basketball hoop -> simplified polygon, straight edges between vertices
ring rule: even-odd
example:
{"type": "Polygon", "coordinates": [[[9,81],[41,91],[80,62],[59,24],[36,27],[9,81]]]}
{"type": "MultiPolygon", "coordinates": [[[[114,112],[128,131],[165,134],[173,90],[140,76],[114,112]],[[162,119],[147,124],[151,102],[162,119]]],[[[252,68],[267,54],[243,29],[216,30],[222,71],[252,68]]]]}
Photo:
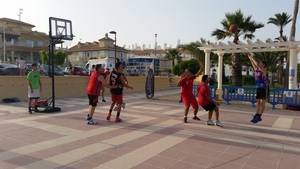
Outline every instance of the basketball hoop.
{"type": "Polygon", "coordinates": [[[55,107],[55,83],[54,58],[55,48],[56,44],[60,44],[63,43],[63,40],[73,40],[74,34],[73,36],[72,27],[72,22],[69,20],[59,18],[51,17],[49,19],[49,41],[50,39],[49,48],[49,53],[48,62],[49,64],[48,69],[48,73],[52,80],[52,105],[51,105],[45,109],[44,113],[56,112],[61,111],[61,108],[57,107],[55,107]]]}
{"type": "Polygon", "coordinates": [[[72,27],[72,22],[69,20],[57,18],[51,17],[49,19],[49,35],[50,39],[57,40],[73,40],[74,34],[73,36],[72,27]]]}

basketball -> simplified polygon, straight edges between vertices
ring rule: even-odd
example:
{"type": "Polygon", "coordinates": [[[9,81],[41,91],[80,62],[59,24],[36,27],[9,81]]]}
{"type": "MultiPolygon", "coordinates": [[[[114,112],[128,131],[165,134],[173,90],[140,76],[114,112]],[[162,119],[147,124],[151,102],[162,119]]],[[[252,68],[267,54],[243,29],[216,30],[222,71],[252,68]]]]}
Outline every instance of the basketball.
{"type": "Polygon", "coordinates": [[[238,28],[236,24],[231,24],[229,28],[229,32],[234,33],[236,33],[238,28]]]}

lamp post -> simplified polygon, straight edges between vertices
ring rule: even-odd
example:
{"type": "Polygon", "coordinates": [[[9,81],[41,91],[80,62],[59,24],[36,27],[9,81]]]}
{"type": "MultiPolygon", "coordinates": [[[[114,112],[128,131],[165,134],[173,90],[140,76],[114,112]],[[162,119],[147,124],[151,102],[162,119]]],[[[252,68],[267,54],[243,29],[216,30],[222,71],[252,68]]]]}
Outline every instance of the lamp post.
{"type": "Polygon", "coordinates": [[[154,52],[156,58],[157,48],[157,34],[155,34],[155,45],[154,49],[155,47],[154,52]]]}
{"type": "Polygon", "coordinates": [[[114,34],[115,38],[115,56],[114,61],[115,59],[115,63],[116,65],[117,57],[117,41],[116,37],[117,35],[116,31],[111,31],[108,33],[113,34],[114,34]]]}
{"type": "Polygon", "coordinates": [[[21,17],[23,13],[23,9],[21,8],[20,7],[18,15],[19,19],[19,21],[21,21],[21,17]]]}
{"type": "Polygon", "coordinates": [[[5,64],[6,60],[6,23],[4,23],[3,30],[3,61],[5,64]]]}

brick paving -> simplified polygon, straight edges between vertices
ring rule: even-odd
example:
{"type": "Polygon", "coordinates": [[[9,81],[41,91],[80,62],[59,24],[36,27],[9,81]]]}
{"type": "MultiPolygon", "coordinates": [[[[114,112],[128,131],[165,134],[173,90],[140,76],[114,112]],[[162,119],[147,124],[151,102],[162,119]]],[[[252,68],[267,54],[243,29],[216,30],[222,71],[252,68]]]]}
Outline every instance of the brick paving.
{"type": "Polygon", "coordinates": [[[122,115],[124,122],[120,123],[109,122],[105,120],[110,103],[101,103],[97,110],[95,117],[99,125],[89,127],[84,120],[87,110],[87,98],[80,98],[57,100],[58,105],[64,110],[60,113],[50,114],[26,114],[26,103],[6,104],[0,104],[0,169],[127,169],[131,168],[138,169],[300,169],[300,112],[268,109],[261,124],[253,125],[249,121],[255,109],[249,105],[240,104],[222,105],[221,109],[222,117],[225,127],[208,126],[204,123],[207,119],[207,113],[201,110],[199,114],[202,121],[194,121],[190,118],[187,124],[182,123],[183,111],[182,105],[173,100],[168,100],[166,96],[176,94],[176,91],[163,91],[157,93],[158,97],[152,100],[146,100],[143,93],[137,93],[126,96],[127,105],[122,115]]]}

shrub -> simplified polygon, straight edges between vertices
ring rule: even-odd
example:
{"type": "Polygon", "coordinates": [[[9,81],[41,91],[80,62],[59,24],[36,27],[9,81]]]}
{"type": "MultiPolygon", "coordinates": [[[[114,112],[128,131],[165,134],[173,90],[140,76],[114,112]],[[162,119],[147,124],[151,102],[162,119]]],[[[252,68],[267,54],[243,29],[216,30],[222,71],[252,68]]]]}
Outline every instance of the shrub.
{"type": "Polygon", "coordinates": [[[183,73],[185,70],[186,69],[187,69],[193,73],[194,74],[196,74],[199,70],[200,69],[199,62],[197,60],[193,59],[190,60],[186,61],[184,61],[180,62],[180,63],[175,66],[174,65],[173,71],[175,75],[179,75],[183,73]]]}

